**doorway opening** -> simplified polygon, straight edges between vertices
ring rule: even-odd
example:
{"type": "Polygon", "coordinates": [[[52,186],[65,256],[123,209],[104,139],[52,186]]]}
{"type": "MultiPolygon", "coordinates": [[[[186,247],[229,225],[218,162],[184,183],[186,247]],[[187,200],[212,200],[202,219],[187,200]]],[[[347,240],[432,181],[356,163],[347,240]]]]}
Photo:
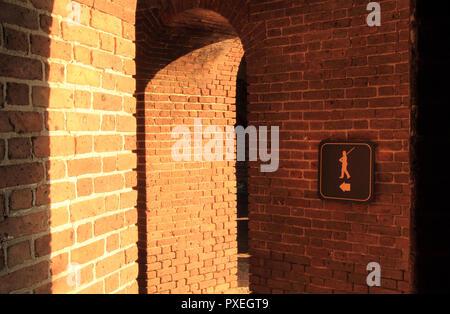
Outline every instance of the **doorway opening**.
{"type": "Polygon", "coordinates": [[[416,94],[417,112],[415,145],[416,153],[416,206],[415,217],[417,258],[416,263],[416,274],[418,293],[450,293],[450,245],[450,207],[448,199],[448,195],[450,188],[450,151],[448,147],[450,143],[450,125],[448,121],[450,114],[450,95],[448,91],[450,84],[450,53],[447,47],[447,40],[450,36],[450,25],[447,17],[450,7],[449,2],[442,2],[436,3],[424,0],[417,0],[416,14],[418,29],[416,72],[416,94]]]}
{"type": "MultiPolygon", "coordinates": [[[[249,229],[248,224],[249,220],[248,199],[248,159],[245,161],[236,161],[236,168],[237,196],[237,203],[238,251],[238,286],[243,292],[249,289],[249,266],[250,262],[249,247],[249,229]]],[[[248,86],[246,73],[247,73],[246,61],[244,56],[241,62],[237,76],[236,89],[236,125],[246,128],[248,127],[247,109],[247,86],[248,86]]],[[[248,144],[246,149],[248,153],[248,144]]]]}
{"type": "Polygon", "coordinates": [[[223,141],[226,127],[234,127],[237,123],[236,113],[238,73],[244,53],[242,44],[234,29],[224,17],[212,11],[203,9],[193,9],[159,19],[159,10],[140,10],[137,20],[137,72],[138,170],[139,192],[138,210],[139,216],[139,260],[140,266],[139,281],[141,293],[233,293],[238,287],[238,224],[242,221],[238,218],[238,201],[236,167],[236,160],[211,160],[205,157],[210,153],[216,156],[222,153],[216,146],[207,146],[212,140],[223,141]],[[174,158],[174,152],[182,152],[182,158],[174,158]],[[181,150],[179,144],[182,138],[185,144],[181,150]],[[197,144],[200,137],[200,150],[197,144]],[[174,130],[185,130],[178,133],[174,130]]]}

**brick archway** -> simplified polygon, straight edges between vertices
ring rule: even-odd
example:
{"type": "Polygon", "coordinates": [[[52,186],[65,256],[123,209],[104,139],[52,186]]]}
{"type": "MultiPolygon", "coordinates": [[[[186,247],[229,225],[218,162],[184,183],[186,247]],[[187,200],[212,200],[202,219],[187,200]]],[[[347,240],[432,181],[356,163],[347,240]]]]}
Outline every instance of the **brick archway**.
{"type": "Polygon", "coordinates": [[[176,126],[184,126],[195,132],[194,122],[201,118],[202,127],[215,126],[224,132],[226,126],[234,126],[236,122],[236,81],[238,69],[244,54],[244,47],[251,51],[252,43],[249,39],[258,37],[244,35],[249,26],[242,14],[243,1],[235,1],[232,6],[212,2],[180,2],[169,5],[139,8],[137,16],[137,109],[139,163],[138,167],[139,195],[139,221],[140,293],[192,293],[225,292],[237,287],[237,219],[235,161],[208,161],[198,155],[192,145],[191,160],[179,162],[173,160],[170,150],[178,139],[172,138],[171,133],[176,126]]]}
{"type": "Polygon", "coordinates": [[[228,1],[206,0],[192,0],[188,1],[180,0],[169,1],[153,0],[142,0],[137,2],[136,17],[136,23],[138,35],[137,39],[139,42],[139,31],[147,30],[147,35],[140,33],[145,39],[153,34],[157,34],[164,26],[170,24],[173,19],[186,11],[199,9],[214,12],[227,20],[227,24],[235,30],[242,42],[246,53],[250,53],[252,49],[262,43],[266,36],[265,29],[265,23],[258,21],[250,21],[250,0],[232,0],[228,1]]]}

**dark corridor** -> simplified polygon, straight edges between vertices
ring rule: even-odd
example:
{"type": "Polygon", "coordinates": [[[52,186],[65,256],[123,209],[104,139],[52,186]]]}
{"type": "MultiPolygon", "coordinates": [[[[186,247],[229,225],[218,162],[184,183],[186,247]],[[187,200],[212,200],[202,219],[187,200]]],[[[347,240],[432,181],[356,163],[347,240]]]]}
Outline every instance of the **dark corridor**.
{"type": "MultiPolygon", "coordinates": [[[[238,215],[237,219],[238,229],[238,287],[249,287],[249,260],[248,229],[248,165],[247,161],[237,161],[236,164],[237,200],[237,207],[238,215]]],[[[237,76],[236,93],[236,125],[245,127],[246,128],[248,124],[247,117],[247,91],[246,66],[245,55],[241,62],[237,76]]]]}

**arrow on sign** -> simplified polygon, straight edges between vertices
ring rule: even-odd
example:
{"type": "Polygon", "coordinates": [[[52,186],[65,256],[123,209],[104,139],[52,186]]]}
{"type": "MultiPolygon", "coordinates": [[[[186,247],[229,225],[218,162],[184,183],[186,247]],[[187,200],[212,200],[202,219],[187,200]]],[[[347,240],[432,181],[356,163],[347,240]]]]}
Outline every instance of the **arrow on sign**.
{"type": "Polygon", "coordinates": [[[341,186],[340,184],[340,189],[344,192],[350,192],[351,190],[351,184],[344,182],[341,186]]]}

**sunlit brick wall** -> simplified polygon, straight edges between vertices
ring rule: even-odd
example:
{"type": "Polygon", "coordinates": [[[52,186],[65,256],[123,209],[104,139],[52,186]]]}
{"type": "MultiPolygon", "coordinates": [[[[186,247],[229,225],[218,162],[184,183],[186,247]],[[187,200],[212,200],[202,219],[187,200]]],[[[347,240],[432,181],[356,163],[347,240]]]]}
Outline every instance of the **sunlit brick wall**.
{"type": "MultiPolygon", "coordinates": [[[[225,126],[235,127],[236,119],[235,107],[236,77],[243,51],[239,39],[229,39],[194,51],[174,61],[156,74],[149,82],[145,91],[145,114],[142,118],[142,130],[145,130],[146,164],[145,170],[146,180],[140,187],[146,186],[146,221],[141,223],[147,240],[147,254],[146,267],[148,292],[191,292],[196,293],[221,291],[237,287],[237,238],[236,221],[237,217],[235,159],[219,161],[207,161],[207,156],[194,155],[194,148],[191,146],[191,161],[174,162],[172,155],[172,147],[178,139],[171,138],[171,131],[178,126],[187,126],[191,132],[191,144],[194,145],[194,119],[201,119],[202,131],[211,126],[218,126],[224,139],[225,126]]],[[[203,146],[212,139],[203,138],[203,146]]]]}
{"type": "Polygon", "coordinates": [[[0,207],[1,211],[0,234],[8,233],[9,238],[0,252],[0,292],[24,292],[47,293],[85,292],[104,293],[137,291],[137,231],[136,192],[132,189],[136,184],[136,155],[132,152],[136,147],[135,90],[134,37],[135,1],[76,1],[72,10],[67,0],[47,1],[34,0],[30,1],[0,1],[1,34],[0,59],[0,121],[0,207]],[[71,263],[76,263],[80,272],[76,279],[68,270],[71,263]],[[78,278],[80,286],[74,285],[78,278]]]}

